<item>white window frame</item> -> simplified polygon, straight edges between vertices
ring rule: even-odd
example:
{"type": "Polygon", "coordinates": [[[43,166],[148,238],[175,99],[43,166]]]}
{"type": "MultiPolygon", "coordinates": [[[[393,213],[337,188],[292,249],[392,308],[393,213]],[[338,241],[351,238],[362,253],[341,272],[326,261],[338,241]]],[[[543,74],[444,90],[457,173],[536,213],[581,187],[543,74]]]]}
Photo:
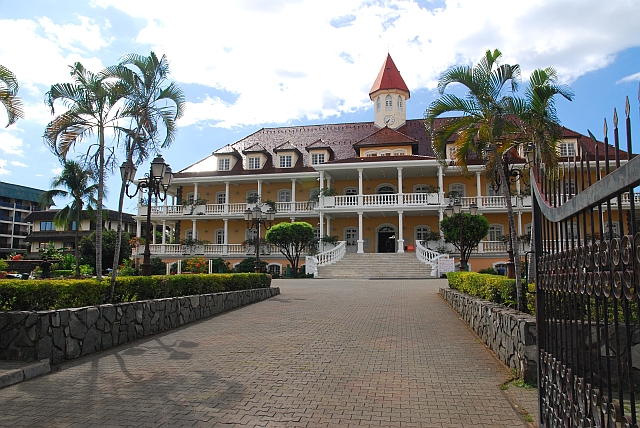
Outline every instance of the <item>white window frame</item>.
{"type": "Polygon", "coordinates": [[[460,193],[460,197],[466,197],[466,185],[462,183],[451,183],[449,186],[449,192],[454,191],[458,191],[456,192],[460,193]]]}
{"type": "Polygon", "coordinates": [[[269,263],[267,266],[267,272],[271,274],[275,273],[271,271],[277,271],[278,275],[279,276],[283,276],[282,268],[282,264],[273,262],[275,263],[269,263]]]}
{"type": "MultiPolygon", "coordinates": [[[[617,221],[612,221],[612,224],[613,236],[606,237],[609,239],[616,237],[620,237],[620,231],[619,222],[617,221]]],[[[608,233],[609,229],[609,224],[608,220],[604,220],[606,221],[603,221],[603,231],[605,235],[605,238],[608,233]]]]}
{"type": "Polygon", "coordinates": [[[380,111],[381,107],[381,100],[379,95],[377,98],[376,104],[377,102],[377,111],[380,111]]]}
{"type": "Polygon", "coordinates": [[[390,94],[385,97],[385,110],[387,111],[391,111],[393,108],[393,100],[390,94]]]}
{"type": "Polygon", "coordinates": [[[195,200],[195,193],[193,192],[188,192],[186,196],[186,202],[189,204],[193,204],[193,203],[195,200]]]}
{"type": "Polygon", "coordinates": [[[277,202],[291,202],[292,198],[292,196],[291,189],[280,189],[282,190],[278,190],[277,202]]]}
{"type": "Polygon", "coordinates": [[[358,236],[358,228],[353,226],[348,226],[343,229],[343,235],[344,239],[346,242],[345,246],[357,246],[358,236]],[[352,239],[353,243],[349,244],[349,235],[353,235],[352,239]]]}
{"type": "Polygon", "coordinates": [[[230,159],[228,158],[220,158],[222,159],[218,159],[218,170],[221,171],[226,171],[230,170],[230,159]]]}
{"type": "MultiPolygon", "coordinates": [[[[185,234],[186,239],[192,239],[193,237],[193,229],[187,229],[187,230],[185,234]]],[[[196,228],[196,235],[194,239],[198,240],[198,231],[196,228]]]]}
{"type": "Polygon", "coordinates": [[[378,152],[377,151],[369,150],[367,151],[364,152],[365,157],[376,157],[378,156],[378,152]]]}
{"type": "Polygon", "coordinates": [[[504,225],[495,223],[497,224],[490,224],[489,231],[487,235],[487,240],[489,241],[498,242],[496,241],[501,241],[500,237],[505,235],[504,234],[504,225]]]}
{"type": "Polygon", "coordinates": [[[393,156],[400,156],[407,155],[407,153],[406,149],[397,149],[393,151],[393,156]]]}
{"type": "Polygon", "coordinates": [[[431,230],[430,226],[426,225],[419,225],[414,228],[414,232],[415,242],[417,242],[420,240],[426,241],[426,237],[425,234],[430,234],[431,230]]]}
{"type": "Polygon", "coordinates": [[[244,200],[247,200],[253,196],[257,197],[259,198],[260,196],[257,190],[250,190],[246,192],[246,199],[244,200]]]}
{"type": "Polygon", "coordinates": [[[311,156],[312,161],[312,165],[315,165],[325,163],[325,153],[312,153],[311,156]]]}
{"type": "Polygon", "coordinates": [[[217,192],[216,195],[216,204],[225,204],[226,202],[226,192],[217,192]]]}
{"type": "Polygon", "coordinates": [[[214,237],[214,241],[216,245],[220,245],[224,244],[224,229],[216,229],[215,232],[214,237]]]}
{"type": "Polygon", "coordinates": [[[291,168],[293,165],[293,157],[290,153],[286,155],[280,155],[279,158],[279,162],[280,168],[291,168]]]}
{"type": "Polygon", "coordinates": [[[398,96],[397,101],[397,103],[398,111],[402,111],[403,107],[403,100],[401,96],[398,96]]]}
{"type": "Polygon", "coordinates": [[[576,151],[576,147],[575,142],[562,142],[558,144],[559,157],[575,157],[577,153],[576,151]]]}
{"type": "Polygon", "coordinates": [[[358,188],[354,186],[348,186],[350,187],[345,187],[343,190],[343,194],[345,195],[349,195],[353,196],[358,195],[358,188]]]}
{"type": "Polygon", "coordinates": [[[261,157],[259,156],[252,156],[247,158],[248,168],[249,169],[260,169],[261,167],[261,157]]]}
{"type": "Polygon", "coordinates": [[[396,194],[397,192],[397,187],[394,185],[390,183],[383,183],[379,185],[378,185],[375,190],[376,194],[396,194]],[[387,187],[392,188],[393,192],[390,192],[380,193],[380,190],[387,187]]]}

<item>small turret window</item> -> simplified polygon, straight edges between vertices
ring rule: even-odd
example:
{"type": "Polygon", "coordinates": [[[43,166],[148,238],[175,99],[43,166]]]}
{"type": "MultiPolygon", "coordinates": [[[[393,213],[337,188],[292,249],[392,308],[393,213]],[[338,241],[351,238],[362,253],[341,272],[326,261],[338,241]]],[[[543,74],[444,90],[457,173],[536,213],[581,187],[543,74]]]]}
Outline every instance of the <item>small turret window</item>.
{"type": "Polygon", "coordinates": [[[401,96],[398,96],[397,102],[397,106],[399,111],[402,111],[403,105],[402,107],[403,101],[401,96]]]}
{"type": "Polygon", "coordinates": [[[380,97],[377,97],[377,102],[376,100],[377,106],[377,111],[380,111],[381,106],[381,102],[380,97]]]}
{"type": "Polygon", "coordinates": [[[389,95],[387,95],[385,101],[385,110],[392,110],[393,103],[392,101],[392,97],[389,95]]]}

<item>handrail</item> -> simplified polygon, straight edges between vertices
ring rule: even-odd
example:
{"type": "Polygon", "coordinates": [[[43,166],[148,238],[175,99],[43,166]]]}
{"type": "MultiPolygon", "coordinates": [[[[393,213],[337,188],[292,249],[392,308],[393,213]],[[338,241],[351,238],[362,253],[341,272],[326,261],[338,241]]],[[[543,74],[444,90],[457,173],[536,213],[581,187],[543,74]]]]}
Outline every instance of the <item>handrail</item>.
{"type": "Polygon", "coordinates": [[[431,275],[435,277],[439,277],[438,268],[438,260],[442,258],[449,258],[449,254],[441,254],[426,247],[423,244],[424,241],[420,240],[416,240],[416,256],[419,261],[423,263],[431,266],[431,275]]]}
{"type": "Polygon", "coordinates": [[[346,241],[339,241],[337,246],[331,249],[313,256],[306,256],[305,261],[305,270],[307,274],[312,273],[317,277],[318,271],[318,266],[325,266],[336,262],[343,258],[346,253],[346,241]]]}

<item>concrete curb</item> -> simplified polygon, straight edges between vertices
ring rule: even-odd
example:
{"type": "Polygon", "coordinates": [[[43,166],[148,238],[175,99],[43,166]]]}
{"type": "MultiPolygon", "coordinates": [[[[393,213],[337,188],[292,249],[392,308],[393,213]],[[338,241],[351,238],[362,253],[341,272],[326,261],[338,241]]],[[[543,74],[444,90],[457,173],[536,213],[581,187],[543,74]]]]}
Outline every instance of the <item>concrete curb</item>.
{"type": "Polygon", "coordinates": [[[30,364],[22,368],[5,372],[0,375],[0,389],[41,375],[49,373],[51,369],[48,359],[44,359],[37,363],[30,364]]]}

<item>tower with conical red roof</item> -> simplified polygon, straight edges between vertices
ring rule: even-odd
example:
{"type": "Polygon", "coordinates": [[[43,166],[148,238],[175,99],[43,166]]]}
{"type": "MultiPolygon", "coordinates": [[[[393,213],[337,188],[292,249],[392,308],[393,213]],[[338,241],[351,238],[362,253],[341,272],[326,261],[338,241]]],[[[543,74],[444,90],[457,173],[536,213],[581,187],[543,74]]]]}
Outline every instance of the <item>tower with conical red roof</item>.
{"type": "Polygon", "coordinates": [[[374,123],[381,128],[385,126],[396,129],[403,125],[406,121],[406,102],[410,97],[410,92],[408,88],[389,53],[384,63],[374,82],[369,94],[371,99],[374,103],[374,123]]]}

